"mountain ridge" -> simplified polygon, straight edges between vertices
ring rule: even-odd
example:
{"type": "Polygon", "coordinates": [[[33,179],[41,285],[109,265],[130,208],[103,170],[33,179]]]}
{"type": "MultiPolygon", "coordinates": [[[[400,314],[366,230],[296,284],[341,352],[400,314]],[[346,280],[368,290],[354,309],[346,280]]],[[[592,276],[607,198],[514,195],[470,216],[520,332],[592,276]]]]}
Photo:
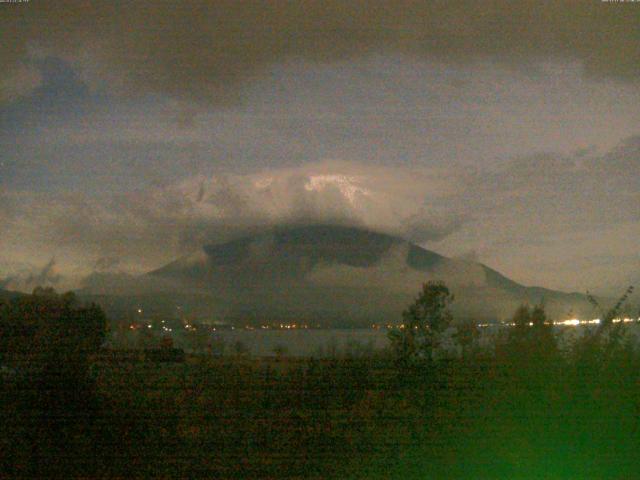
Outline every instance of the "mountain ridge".
{"type": "Polygon", "coordinates": [[[224,243],[204,245],[196,254],[186,256],[148,273],[146,277],[168,280],[202,290],[208,289],[220,297],[219,306],[226,305],[216,314],[230,318],[289,317],[342,317],[346,323],[357,318],[386,317],[398,322],[402,311],[415,295],[424,281],[443,280],[458,297],[453,307],[458,316],[495,320],[507,318],[520,303],[544,303],[552,315],[561,316],[570,311],[586,311],[590,306],[584,295],[522,285],[481,263],[452,259],[426,249],[399,237],[362,228],[330,225],[306,225],[291,227],[280,227],[263,233],[243,236],[224,243]]]}

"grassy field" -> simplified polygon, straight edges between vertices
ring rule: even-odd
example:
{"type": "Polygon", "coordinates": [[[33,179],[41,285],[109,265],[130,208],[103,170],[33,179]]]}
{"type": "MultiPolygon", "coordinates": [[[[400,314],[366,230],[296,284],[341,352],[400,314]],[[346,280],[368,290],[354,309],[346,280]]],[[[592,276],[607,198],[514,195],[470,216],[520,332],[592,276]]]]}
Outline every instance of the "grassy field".
{"type": "Polygon", "coordinates": [[[640,469],[640,454],[636,452],[638,438],[638,355],[620,352],[614,363],[575,366],[564,360],[528,365],[519,359],[495,357],[451,360],[408,371],[396,370],[392,359],[376,358],[313,360],[188,357],[186,363],[104,362],[91,366],[96,385],[90,400],[69,400],[66,404],[38,409],[37,390],[17,381],[3,383],[3,472],[8,476],[119,478],[499,478],[633,478],[640,469]]]}

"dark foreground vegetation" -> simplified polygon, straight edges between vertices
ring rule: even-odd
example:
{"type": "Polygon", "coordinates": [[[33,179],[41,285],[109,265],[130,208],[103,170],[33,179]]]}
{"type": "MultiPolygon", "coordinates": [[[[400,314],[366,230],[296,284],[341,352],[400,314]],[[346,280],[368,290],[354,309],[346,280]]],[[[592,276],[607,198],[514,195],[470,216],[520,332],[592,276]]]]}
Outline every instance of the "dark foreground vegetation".
{"type": "Polygon", "coordinates": [[[99,308],[78,306],[73,297],[42,290],[0,306],[2,384],[1,397],[0,459],[1,477],[168,478],[251,478],[616,479],[636,479],[640,470],[640,352],[623,324],[613,322],[622,303],[602,315],[602,322],[561,346],[541,307],[519,309],[514,316],[514,325],[488,345],[482,345],[474,325],[459,325],[452,345],[445,348],[443,338],[452,320],[446,307],[452,299],[443,284],[428,284],[403,317],[404,327],[392,333],[390,352],[365,357],[294,359],[281,355],[272,359],[253,359],[240,352],[232,357],[188,356],[184,362],[116,361],[97,354],[107,324],[99,308]]]}

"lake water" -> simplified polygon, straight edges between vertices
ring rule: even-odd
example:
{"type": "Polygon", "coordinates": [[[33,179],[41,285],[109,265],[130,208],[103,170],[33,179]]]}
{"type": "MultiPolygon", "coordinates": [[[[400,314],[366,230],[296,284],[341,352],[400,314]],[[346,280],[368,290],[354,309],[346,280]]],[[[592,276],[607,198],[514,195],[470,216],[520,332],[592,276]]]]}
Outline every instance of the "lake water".
{"type": "MultiPolygon", "coordinates": [[[[252,356],[273,356],[278,349],[288,356],[314,356],[318,357],[350,354],[354,356],[366,355],[389,347],[388,331],[384,329],[264,329],[247,330],[238,328],[233,330],[229,329],[220,329],[210,333],[196,345],[185,333],[171,333],[175,346],[183,348],[188,352],[200,351],[207,352],[209,344],[214,354],[232,354],[237,352],[237,345],[241,344],[252,356]]],[[[561,348],[566,348],[589,327],[566,327],[556,327],[561,348]]],[[[114,345],[126,348],[138,348],[140,344],[136,332],[128,332],[123,335],[113,337],[114,345]]],[[[493,326],[480,329],[480,345],[489,346],[500,331],[505,332],[505,327],[493,326]]],[[[636,343],[640,338],[640,329],[638,324],[629,324],[628,332],[636,337],[636,343]]]]}

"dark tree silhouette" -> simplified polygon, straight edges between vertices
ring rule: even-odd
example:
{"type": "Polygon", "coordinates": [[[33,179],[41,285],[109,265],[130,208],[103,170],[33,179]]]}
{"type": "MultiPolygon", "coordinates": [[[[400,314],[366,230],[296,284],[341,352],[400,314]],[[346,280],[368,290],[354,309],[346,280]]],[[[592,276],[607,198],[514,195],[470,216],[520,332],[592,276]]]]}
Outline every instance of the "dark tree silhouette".
{"type": "Polygon", "coordinates": [[[71,471],[83,462],[71,467],[60,458],[70,458],[82,442],[77,439],[86,438],[86,433],[100,416],[97,412],[100,407],[94,379],[90,373],[91,357],[100,348],[106,335],[107,323],[103,312],[97,305],[81,306],[73,293],[59,295],[53,289],[36,288],[32,295],[18,296],[0,305],[0,364],[16,371],[15,380],[2,391],[11,399],[2,415],[8,420],[7,411],[11,411],[11,419],[5,423],[9,433],[3,439],[19,437],[29,444],[28,448],[6,443],[2,451],[17,460],[8,467],[8,476],[48,478],[69,476],[61,473],[71,471]]]}
{"type": "Polygon", "coordinates": [[[467,358],[471,357],[477,352],[478,346],[478,341],[480,337],[480,332],[478,326],[475,321],[470,319],[458,324],[456,328],[456,332],[454,338],[461,348],[461,351],[463,358],[467,358]]]}
{"type": "Polygon", "coordinates": [[[34,290],[33,294],[17,297],[0,306],[0,336],[3,340],[0,345],[0,352],[3,362],[19,366],[28,378],[33,379],[38,386],[45,409],[53,408],[57,405],[70,408],[75,401],[80,401],[91,385],[89,373],[89,357],[96,352],[104,341],[107,329],[106,317],[100,307],[94,305],[80,306],[74,293],[57,294],[52,288],[38,288],[34,290]]]}
{"type": "Polygon", "coordinates": [[[418,297],[403,313],[403,323],[399,329],[392,330],[389,335],[392,346],[398,360],[402,363],[410,363],[421,360],[426,361],[433,360],[435,351],[440,344],[442,335],[451,324],[452,316],[448,307],[453,300],[453,296],[446,285],[441,282],[430,281],[424,284],[418,297]]]}
{"type": "Polygon", "coordinates": [[[512,317],[513,325],[508,335],[506,352],[512,360],[517,360],[520,366],[534,366],[543,361],[552,359],[558,352],[557,340],[553,332],[553,324],[549,322],[543,305],[538,305],[532,308],[527,305],[520,305],[512,317]]]}
{"type": "MultiPolygon", "coordinates": [[[[587,292],[587,297],[594,308],[599,313],[600,322],[597,328],[586,332],[584,336],[578,341],[574,347],[574,353],[576,356],[576,363],[586,365],[591,364],[598,359],[601,364],[611,361],[611,357],[615,353],[623,346],[623,341],[626,333],[626,326],[621,322],[613,322],[620,318],[628,299],[634,291],[634,286],[629,286],[612,307],[607,310],[603,308],[594,296],[587,292]]],[[[595,368],[592,364],[590,368],[595,368]]]]}

